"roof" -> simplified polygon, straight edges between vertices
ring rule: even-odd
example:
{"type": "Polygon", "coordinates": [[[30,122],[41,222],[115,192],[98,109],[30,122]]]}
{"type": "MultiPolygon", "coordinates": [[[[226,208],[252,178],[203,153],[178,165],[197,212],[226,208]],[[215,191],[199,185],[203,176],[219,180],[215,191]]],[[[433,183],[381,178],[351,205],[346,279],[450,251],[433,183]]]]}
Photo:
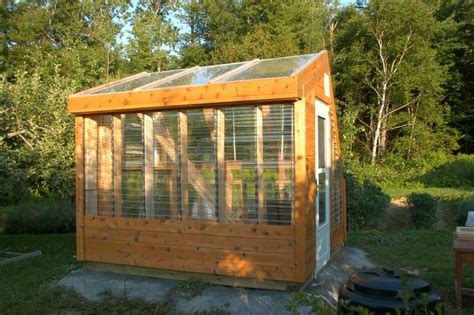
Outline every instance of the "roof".
{"type": "Polygon", "coordinates": [[[118,112],[165,107],[179,107],[179,105],[246,102],[266,99],[273,100],[296,99],[302,86],[298,86],[297,79],[302,77],[304,72],[323,56],[328,54],[324,51],[317,54],[310,54],[270,59],[255,59],[250,61],[190,68],[184,69],[155,72],[144,72],[74,94],[69,97],[69,111],[74,114],[83,114],[103,112],[118,112]]]}

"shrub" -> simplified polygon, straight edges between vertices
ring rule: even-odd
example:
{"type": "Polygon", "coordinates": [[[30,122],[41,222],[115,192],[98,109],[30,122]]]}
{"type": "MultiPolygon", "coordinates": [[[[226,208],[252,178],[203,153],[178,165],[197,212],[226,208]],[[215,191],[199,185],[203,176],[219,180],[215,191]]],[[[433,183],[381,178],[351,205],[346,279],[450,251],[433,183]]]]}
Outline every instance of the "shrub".
{"type": "Polygon", "coordinates": [[[15,234],[34,234],[63,233],[75,231],[75,204],[68,199],[56,200],[51,199],[47,200],[33,199],[17,205],[12,208],[7,215],[5,226],[6,233],[15,234]]]}
{"type": "Polygon", "coordinates": [[[351,174],[346,174],[347,206],[347,212],[349,225],[350,229],[363,229],[369,227],[373,227],[383,220],[385,216],[387,207],[390,201],[389,196],[385,194],[379,186],[366,179],[361,183],[351,174]]]}
{"type": "Polygon", "coordinates": [[[179,296],[189,298],[202,295],[203,291],[208,287],[208,283],[205,282],[198,278],[194,278],[192,277],[185,280],[180,281],[172,288],[171,292],[176,294],[179,296]]]}
{"type": "Polygon", "coordinates": [[[466,200],[458,203],[457,206],[456,218],[456,222],[458,226],[464,226],[466,222],[467,218],[468,211],[474,211],[474,200],[466,200]]]}
{"type": "Polygon", "coordinates": [[[455,157],[453,161],[446,163],[422,176],[419,178],[425,185],[433,187],[474,187],[474,155],[470,155],[460,154],[455,157]]]}
{"type": "Polygon", "coordinates": [[[16,162],[17,158],[13,151],[6,150],[0,143],[0,204],[5,205],[15,203],[27,194],[27,181],[28,179],[26,174],[16,162]]]}
{"type": "Polygon", "coordinates": [[[408,198],[408,202],[410,215],[413,225],[418,229],[427,229],[432,228],[436,220],[436,212],[437,202],[434,197],[427,193],[411,193],[408,198]]]}

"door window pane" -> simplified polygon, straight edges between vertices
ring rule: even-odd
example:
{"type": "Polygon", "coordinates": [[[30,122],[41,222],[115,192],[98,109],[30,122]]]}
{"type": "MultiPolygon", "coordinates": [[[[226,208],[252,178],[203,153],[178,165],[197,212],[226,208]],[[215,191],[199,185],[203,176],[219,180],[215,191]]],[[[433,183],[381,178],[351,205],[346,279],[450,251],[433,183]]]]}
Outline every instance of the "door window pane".
{"type": "Polygon", "coordinates": [[[326,162],[326,147],[325,142],[326,136],[325,131],[326,133],[325,127],[326,119],[319,116],[318,115],[317,124],[318,129],[317,127],[318,136],[317,134],[318,144],[318,167],[321,168],[325,168],[327,163],[326,162]]]}
{"type": "Polygon", "coordinates": [[[327,173],[323,172],[318,175],[318,181],[319,187],[318,194],[319,204],[318,202],[319,209],[318,214],[319,212],[319,225],[321,225],[325,224],[327,219],[326,212],[326,188],[327,190],[326,183],[326,174],[327,173]]]}

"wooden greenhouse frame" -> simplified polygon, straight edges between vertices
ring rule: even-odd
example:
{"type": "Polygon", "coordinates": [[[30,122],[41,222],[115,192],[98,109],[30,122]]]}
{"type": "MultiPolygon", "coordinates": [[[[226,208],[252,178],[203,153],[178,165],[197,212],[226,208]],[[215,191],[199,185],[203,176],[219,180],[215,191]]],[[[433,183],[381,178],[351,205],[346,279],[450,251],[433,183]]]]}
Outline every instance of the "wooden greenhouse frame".
{"type": "Polygon", "coordinates": [[[327,188],[330,234],[330,253],[336,253],[346,238],[346,203],[337,120],[327,51],[316,54],[245,62],[218,66],[223,68],[201,67],[150,74],[142,73],[71,95],[68,100],[68,111],[75,116],[76,203],[77,211],[77,259],[97,268],[163,277],[182,278],[190,275],[205,277],[206,281],[231,285],[285,289],[303,285],[314,276],[318,265],[316,243],[319,215],[316,209],[319,187],[316,172],[321,155],[318,148],[317,103],[323,104],[328,113],[327,188]],[[206,80],[197,80],[198,73],[204,74],[206,80]],[[243,155],[244,162],[236,160],[243,155]]]}

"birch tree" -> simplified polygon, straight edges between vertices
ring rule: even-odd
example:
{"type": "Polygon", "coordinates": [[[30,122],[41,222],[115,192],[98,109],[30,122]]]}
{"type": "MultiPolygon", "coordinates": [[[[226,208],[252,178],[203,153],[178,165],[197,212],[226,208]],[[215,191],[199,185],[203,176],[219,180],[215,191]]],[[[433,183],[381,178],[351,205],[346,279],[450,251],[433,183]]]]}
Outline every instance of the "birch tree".
{"type": "MultiPolygon", "coordinates": [[[[398,1],[374,0],[369,2],[365,8],[358,10],[354,7],[345,9],[340,15],[336,44],[336,92],[343,92],[339,97],[343,110],[352,113],[357,112],[353,122],[363,128],[349,127],[361,133],[356,137],[361,157],[368,156],[367,160],[373,165],[384,162],[385,157],[393,152],[395,141],[399,136],[403,138],[408,151],[417,137],[416,131],[422,130],[417,125],[426,125],[435,133],[444,128],[448,112],[442,102],[443,85],[446,81],[446,69],[438,62],[436,52],[431,43],[439,26],[433,15],[435,8],[420,0],[404,0],[398,1]],[[425,112],[428,107],[432,111],[420,119],[419,113],[425,112]]],[[[416,158],[412,154],[403,152],[407,160],[416,158]]],[[[440,149],[435,141],[428,144],[436,150],[440,149]]]]}

